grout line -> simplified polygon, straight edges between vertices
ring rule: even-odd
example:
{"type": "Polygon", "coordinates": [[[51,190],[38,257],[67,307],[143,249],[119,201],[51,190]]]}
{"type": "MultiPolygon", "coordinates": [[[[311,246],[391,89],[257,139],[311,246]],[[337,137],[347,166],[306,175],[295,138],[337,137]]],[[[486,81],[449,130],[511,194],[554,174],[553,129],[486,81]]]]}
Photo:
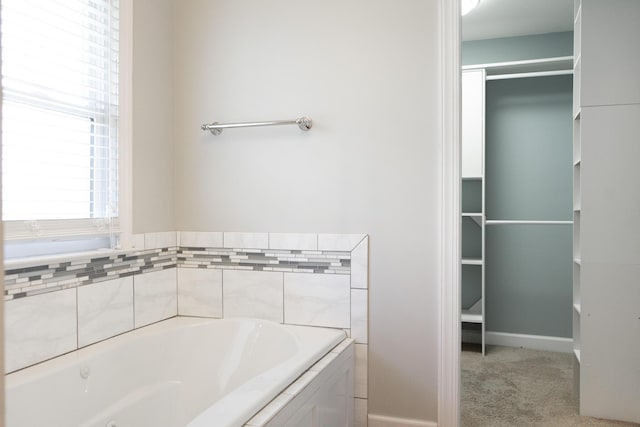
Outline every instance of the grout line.
{"type": "Polygon", "coordinates": [[[224,270],[221,270],[221,317],[224,318],[225,318],[225,314],[224,295],[224,270]]]}
{"type": "MultiPolygon", "coordinates": [[[[352,308],[353,302],[353,298],[352,296],[353,294],[351,286],[351,274],[349,274],[349,328],[352,332],[353,322],[352,320],[353,318],[352,308]]],[[[351,331],[350,335],[352,335],[351,331]]]]}
{"type": "Polygon", "coordinates": [[[282,274],[282,324],[285,324],[285,291],[284,286],[285,288],[284,272],[280,273],[282,274]]]}
{"type": "Polygon", "coordinates": [[[135,311],[136,304],[135,291],[136,283],[135,276],[132,276],[132,306],[133,314],[132,318],[133,318],[132,330],[136,330],[136,309],[135,311]]]}
{"type": "Polygon", "coordinates": [[[78,300],[79,302],[78,293],[78,287],[75,287],[75,291],[76,303],[75,302],[76,310],[76,349],[80,349],[79,342],[79,307],[78,300]]]}
{"type": "Polygon", "coordinates": [[[176,267],[174,268],[175,272],[175,282],[174,280],[175,285],[176,305],[176,316],[180,315],[179,314],[179,300],[178,281],[178,267],[176,262],[176,267]]]}

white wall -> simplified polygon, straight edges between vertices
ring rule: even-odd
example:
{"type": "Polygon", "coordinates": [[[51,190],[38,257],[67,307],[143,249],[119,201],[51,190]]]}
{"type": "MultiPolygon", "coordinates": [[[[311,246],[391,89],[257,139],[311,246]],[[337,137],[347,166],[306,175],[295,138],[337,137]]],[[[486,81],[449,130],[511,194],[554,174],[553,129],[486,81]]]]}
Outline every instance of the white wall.
{"type": "Polygon", "coordinates": [[[171,0],[134,0],[133,5],[134,24],[133,29],[133,151],[133,233],[175,230],[173,204],[173,140],[172,136],[173,114],[172,89],[172,39],[171,0]]]}
{"type": "MultiPolygon", "coordinates": [[[[437,420],[438,245],[440,205],[439,82],[437,3],[418,0],[339,1],[251,0],[173,0],[173,112],[175,187],[175,228],[182,230],[366,233],[370,234],[370,280],[369,413],[423,420],[437,420]],[[202,123],[214,121],[245,121],[293,118],[304,113],[314,119],[314,128],[306,134],[293,127],[227,130],[218,138],[199,130],[202,123]]],[[[145,214],[154,210],[149,196],[144,203],[145,214]]],[[[153,150],[149,143],[140,150],[153,150]]]]}
{"type": "MultiPolygon", "coordinates": [[[[4,298],[0,303],[0,366],[4,366],[4,355],[5,351],[4,338],[4,298]]],[[[4,418],[5,410],[4,381],[4,376],[0,376],[0,415],[0,427],[5,427],[5,422],[4,418]]],[[[4,244],[0,249],[0,266],[4,272],[4,254],[3,256],[4,244]]],[[[2,145],[2,110],[0,107],[0,148],[2,145]]],[[[0,288],[4,293],[4,273],[0,279],[0,288]]],[[[2,176],[1,165],[0,161],[0,201],[1,199],[2,191],[1,178],[2,176]]],[[[0,240],[4,241],[3,238],[3,227],[0,227],[0,240]]],[[[2,105],[2,88],[0,84],[0,105],[2,105]]],[[[0,219],[2,216],[2,205],[0,202],[0,219]]],[[[2,64],[0,60],[0,76],[2,69],[2,64]]],[[[0,49],[0,57],[1,55],[1,47],[0,49]]]]}

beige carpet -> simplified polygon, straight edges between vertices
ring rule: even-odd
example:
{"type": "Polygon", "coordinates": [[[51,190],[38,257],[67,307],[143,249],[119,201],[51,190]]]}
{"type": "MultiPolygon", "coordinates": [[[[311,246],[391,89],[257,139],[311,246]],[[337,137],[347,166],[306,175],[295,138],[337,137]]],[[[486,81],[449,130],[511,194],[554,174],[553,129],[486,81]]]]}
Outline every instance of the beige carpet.
{"type": "Polygon", "coordinates": [[[573,390],[573,363],[571,354],[555,353],[515,348],[488,346],[485,358],[477,351],[470,351],[466,345],[462,352],[462,375],[461,410],[462,427],[516,427],[625,426],[640,426],[635,424],[603,420],[579,416],[573,390]]]}

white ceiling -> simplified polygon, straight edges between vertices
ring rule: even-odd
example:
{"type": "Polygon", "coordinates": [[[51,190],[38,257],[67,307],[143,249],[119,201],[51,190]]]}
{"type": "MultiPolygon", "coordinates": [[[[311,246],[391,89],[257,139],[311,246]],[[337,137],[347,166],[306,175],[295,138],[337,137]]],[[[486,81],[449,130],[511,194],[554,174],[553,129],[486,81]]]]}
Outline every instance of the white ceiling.
{"type": "Polygon", "coordinates": [[[479,6],[470,12],[462,18],[462,37],[463,41],[548,33],[573,30],[573,0],[481,0],[479,6]]]}

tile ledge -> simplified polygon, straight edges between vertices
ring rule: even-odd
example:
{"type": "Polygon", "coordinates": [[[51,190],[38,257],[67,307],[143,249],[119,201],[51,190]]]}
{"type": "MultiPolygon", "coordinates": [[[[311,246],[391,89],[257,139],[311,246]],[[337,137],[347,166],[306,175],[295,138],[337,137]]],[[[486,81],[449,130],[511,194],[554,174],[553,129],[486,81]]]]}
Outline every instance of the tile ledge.
{"type": "Polygon", "coordinates": [[[318,233],[318,250],[335,251],[343,251],[350,252],[357,248],[364,240],[368,239],[369,235],[366,233],[318,233]]]}
{"type": "Polygon", "coordinates": [[[80,252],[64,253],[60,254],[8,259],[4,259],[4,271],[20,268],[36,266],[46,264],[52,264],[62,262],[66,262],[84,259],[87,259],[104,256],[112,256],[130,253],[141,249],[102,249],[98,250],[80,252]]]}
{"type": "MultiPolygon", "coordinates": [[[[132,247],[127,249],[102,249],[90,251],[65,253],[60,254],[29,257],[24,257],[8,259],[4,259],[4,271],[8,270],[62,262],[66,262],[103,256],[111,256],[132,253],[146,250],[143,248],[136,248],[132,247]]],[[[340,237],[351,241],[350,243],[356,242],[353,247],[347,248],[348,244],[342,249],[330,248],[322,249],[318,248],[319,251],[351,251],[369,237],[367,233],[349,233],[345,234],[337,233],[285,233],[288,234],[317,234],[319,241],[320,237],[340,237]]],[[[214,233],[251,234],[260,234],[268,236],[269,232],[218,232],[214,233]]],[[[176,239],[181,231],[133,233],[140,235],[166,233],[176,233],[176,239]]],[[[254,248],[261,250],[269,250],[269,248],[254,248]]],[[[180,246],[176,240],[176,247],[180,246]]],[[[223,249],[230,249],[228,248],[223,245],[223,249]]],[[[242,249],[250,249],[248,248],[239,248],[242,249]]]]}

